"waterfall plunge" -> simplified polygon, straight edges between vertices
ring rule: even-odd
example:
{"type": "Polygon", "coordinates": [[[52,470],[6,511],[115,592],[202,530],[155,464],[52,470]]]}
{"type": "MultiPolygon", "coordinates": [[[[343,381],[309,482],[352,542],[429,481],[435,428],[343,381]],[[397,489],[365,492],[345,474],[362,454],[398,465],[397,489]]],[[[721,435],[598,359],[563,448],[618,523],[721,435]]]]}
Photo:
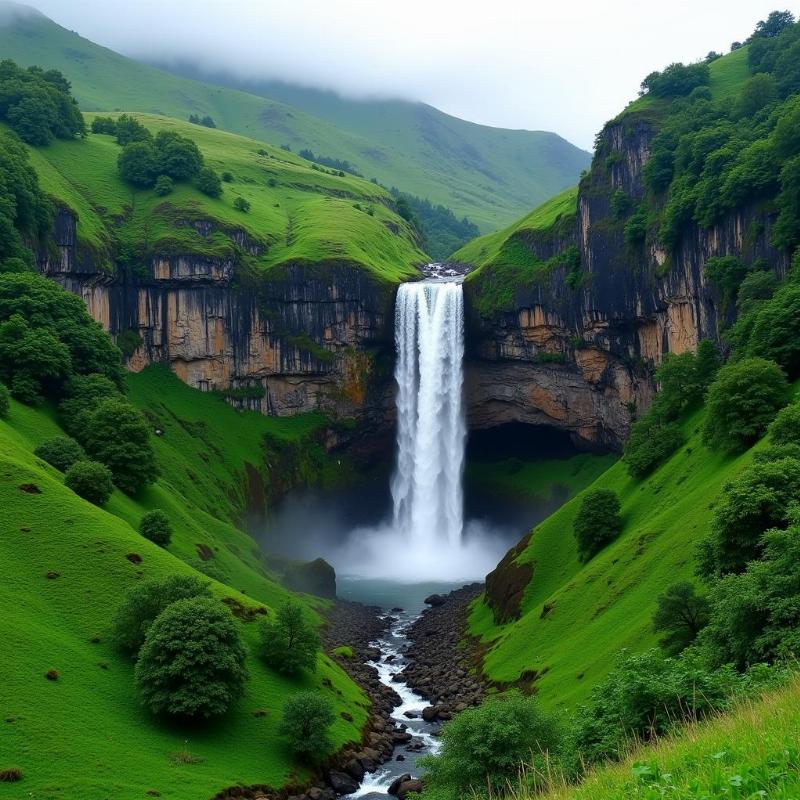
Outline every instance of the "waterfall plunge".
{"type": "Polygon", "coordinates": [[[396,366],[398,431],[397,436],[397,466],[392,482],[395,530],[407,538],[412,549],[434,545],[458,548],[461,542],[463,523],[462,477],[466,431],[462,404],[463,360],[463,295],[461,283],[404,283],[398,290],[395,315],[396,366]]]}

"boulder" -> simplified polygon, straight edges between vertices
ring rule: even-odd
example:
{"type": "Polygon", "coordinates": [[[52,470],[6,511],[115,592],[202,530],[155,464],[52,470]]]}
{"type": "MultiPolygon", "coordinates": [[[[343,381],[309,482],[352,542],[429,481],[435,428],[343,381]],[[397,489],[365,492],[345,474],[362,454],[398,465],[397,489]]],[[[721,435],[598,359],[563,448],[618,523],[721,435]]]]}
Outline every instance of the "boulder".
{"type": "Polygon", "coordinates": [[[346,773],[359,782],[363,779],[365,773],[365,769],[362,763],[358,760],[354,758],[347,762],[343,768],[346,773]]]}
{"type": "Polygon", "coordinates": [[[397,795],[399,788],[405,783],[411,780],[412,776],[408,773],[405,773],[394,780],[390,785],[387,790],[390,795],[397,795]]]}
{"type": "Polygon", "coordinates": [[[349,775],[332,769],[329,773],[328,778],[331,786],[338,795],[346,795],[354,793],[359,788],[359,782],[349,775]]]}
{"type": "Polygon", "coordinates": [[[421,780],[417,779],[411,779],[404,782],[398,787],[396,795],[400,800],[404,800],[411,793],[418,793],[422,792],[423,784],[421,780]]]}
{"type": "Polygon", "coordinates": [[[436,720],[438,716],[438,711],[436,707],[432,706],[426,706],[422,711],[422,719],[426,722],[432,722],[436,720]]]}
{"type": "Polygon", "coordinates": [[[336,598],[336,576],[334,568],[322,558],[318,558],[312,561],[292,563],[286,567],[283,580],[284,584],[293,591],[302,592],[326,598],[336,598]]]}
{"type": "Polygon", "coordinates": [[[433,607],[442,606],[446,602],[447,598],[441,594],[435,593],[425,598],[424,603],[433,607]]]}

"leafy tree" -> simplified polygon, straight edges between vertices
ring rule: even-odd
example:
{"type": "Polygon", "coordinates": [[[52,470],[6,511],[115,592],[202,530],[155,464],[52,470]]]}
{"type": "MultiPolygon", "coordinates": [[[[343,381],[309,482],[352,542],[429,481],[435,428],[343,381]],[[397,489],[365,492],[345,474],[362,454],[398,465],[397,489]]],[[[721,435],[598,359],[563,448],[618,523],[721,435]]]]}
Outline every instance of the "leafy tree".
{"type": "Polygon", "coordinates": [[[98,116],[93,119],[91,125],[91,132],[97,134],[103,134],[115,136],[117,135],[117,123],[112,117],[104,117],[98,116]]]}
{"type": "Polygon", "coordinates": [[[769,461],[752,463],[733,480],[725,484],[720,500],[715,509],[709,536],[701,543],[698,571],[706,577],[742,571],[748,562],[760,556],[763,546],[763,535],[769,529],[786,527],[793,502],[800,496],[800,461],[790,457],[769,461]]]}
{"type": "Polygon", "coordinates": [[[513,694],[505,697],[488,699],[482,705],[462,711],[442,729],[440,754],[424,758],[420,763],[424,767],[425,796],[438,800],[458,800],[464,797],[497,797],[518,780],[522,764],[531,764],[540,769],[545,768],[547,756],[559,756],[563,745],[563,731],[556,715],[540,710],[535,698],[513,694]]]}
{"type": "Polygon", "coordinates": [[[793,379],[800,376],[800,285],[793,283],[780,288],[770,300],[760,305],[755,315],[746,350],[748,356],[770,359],[778,363],[788,374],[793,379]]]}
{"type": "Polygon", "coordinates": [[[758,73],[749,78],[742,88],[736,103],[736,114],[740,117],[752,117],[763,108],[770,105],[778,100],[778,93],[777,82],[773,76],[765,73],[758,73]]]}
{"type": "Polygon", "coordinates": [[[135,494],[145,486],[153,482],[158,475],[148,425],[140,411],[123,400],[109,398],[100,401],[86,417],[86,425],[82,432],[81,442],[89,455],[107,466],[112,472],[115,484],[126,493],[135,494]]]}
{"type": "Polygon", "coordinates": [[[280,606],[272,619],[264,619],[259,624],[260,654],[263,660],[274,669],[289,674],[297,674],[301,669],[315,670],[320,643],[319,635],[315,627],[306,619],[301,604],[288,600],[280,606]]]}
{"type": "Polygon", "coordinates": [[[781,407],[787,403],[789,387],[784,374],[776,363],[760,358],[750,358],[723,366],[709,388],[707,399],[707,415],[703,430],[703,440],[711,449],[733,452],[741,451],[754,444],[764,432],[781,407]]]}
{"type": "Polygon", "coordinates": [[[163,579],[147,579],[130,589],[116,614],[113,625],[113,637],[116,644],[120,649],[132,656],[136,655],[144,642],[146,634],[150,626],[163,610],[176,601],[196,597],[211,598],[211,593],[207,582],[194,575],[177,574],[163,579]]]}
{"type": "Polygon", "coordinates": [[[118,170],[123,180],[136,186],[149,188],[155,184],[156,178],[161,171],[161,165],[156,150],[150,141],[133,141],[124,146],[118,157],[118,170]]]}
{"type": "Polygon", "coordinates": [[[794,24],[795,21],[792,13],[788,11],[774,11],[769,14],[766,20],[758,21],[754,32],[748,41],[751,42],[760,38],[769,39],[777,37],[785,30],[794,24]]]}
{"type": "Polygon", "coordinates": [[[65,473],[65,485],[81,497],[96,505],[101,506],[107,502],[113,491],[113,485],[111,473],[105,465],[95,461],[82,460],[75,462],[65,473]]]}
{"type": "Polygon", "coordinates": [[[704,268],[704,275],[709,282],[716,286],[721,295],[724,306],[735,302],[739,286],[748,272],[748,268],[740,259],[733,256],[711,257],[706,262],[704,268]]]}
{"type": "Polygon", "coordinates": [[[90,414],[101,400],[112,398],[123,400],[123,396],[115,382],[101,374],[94,373],[87,375],[75,375],[70,378],[63,390],[65,397],[59,405],[60,416],[67,431],[79,440],[85,439],[90,422],[90,414]]]}
{"type": "Polygon", "coordinates": [[[785,530],[774,530],[766,533],[763,539],[764,547],[762,560],[752,561],[745,572],[726,576],[712,585],[710,619],[700,638],[705,651],[715,663],[733,663],[741,669],[754,664],[795,657],[800,650],[800,570],[796,567],[800,561],[800,528],[795,524],[785,530]]]}
{"type": "Polygon", "coordinates": [[[131,115],[124,114],[117,118],[115,126],[117,141],[123,148],[133,142],[151,142],[153,137],[149,130],[131,115]]]}
{"type": "Polygon", "coordinates": [[[647,476],[672,455],[683,444],[683,435],[678,424],[665,421],[660,415],[648,413],[632,425],[625,447],[623,458],[629,473],[634,478],[641,479],[647,476]]]}
{"type": "Polygon", "coordinates": [[[620,503],[613,490],[597,489],[585,493],[580,507],[573,524],[574,533],[577,543],[579,557],[584,562],[589,560],[607,544],[618,536],[622,528],[622,521],[620,515],[620,503]]]}
{"type": "Polygon", "coordinates": [[[335,720],[333,707],[329,699],[317,691],[302,691],[291,695],[284,706],[279,734],[287,739],[290,749],[297,755],[307,759],[318,760],[329,752],[332,746],[329,731],[335,720]]]}
{"type": "Polygon", "coordinates": [[[249,201],[244,198],[239,196],[234,199],[233,204],[234,208],[239,211],[243,213],[248,213],[251,207],[249,201]]]}
{"type": "Polygon", "coordinates": [[[709,603],[707,598],[696,593],[695,586],[689,582],[681,582],[671,585],[657,600],[657,608],[653,618],[654,631],[666,634],[659,642],[667,653],[677,654],[693,643],[701,629],[708,623],[709,603]]]}
{"type": "Polygon", "coordinates": [[[154,142],[158,166],[157,173],[166,175],[177,181],[189,180],[197,176],[203,164],[203,158],[197,146],[193,141],[174,132],[162,130],[156,136],[154,142]]]}
{"type": "Polygon", "coordinates": [[[231,614],[216,601],[200,597],[177,600],[165,608],[148,628],[135,668],[135,680],[142,701],[153,713],[191,719],[206,719],[224,714],[241,695],[248,676],[245,666],[246,652],[237,626],[231,614]]]}
{"type": "Polygon", "coordinates": [[[157,196],[165,196],[169,194],[173,191],[174,185],[173,179],[166,175],[161,175],[156,178],[154,186],[154,191],[157,196]]]}
{"type": "Polygon", "coordinates": [[[50,118],[52,111],[52,106],[45,97],[29,96],[22,99],[8,110],[6,118],[9,125],[26,143],[36,146],[46,146],[53,140],[54,135],[50,125],[50,118]]]}
{"type": "Polygon", "coordinates": [[[10,393],[7,387],[2,383],[0,383],[0,418],[7,418],[9,413],[10,405],[10,393]]]}
{"type": "Polygon", "coordinates": [[[172,527],[168,517],[161,509],[154,509],[145,513],[140,522],[139,529],[140,534],[154,543],[162,547],[166,547],[170,544],[172,533],[172,527]]]}
{"type": "Polygon", "coordinates": [[[234,177],[231,172],[227,171],[224,171],[221,176],[222,181],[226,183],[230,183],[234,181],[234,177]]]}
{"type": "Polygon", "coordinates": [[[61,472],[65,472],[76,462],[87,459],[83,449],[75,439],[67,436],[57,436],[44,441],[35,449],[34,454],[61,472]]]}
{"type": "MultiPolygon", "coordinates": [[[[761,302],[772,298],[778,285],[777,279],[774,273],[770,271],[752,271],[741,282],[737,296],[737,309],[740,318],[757,308],[761,302]]],[[[749,339],[749,332],[747,338],[749,339]]]]}
{"type": "Polygon", "coordinates": [[[640,205],[629,218],[626,223],[623,232],[625,243],[632,247],[640,245],[645,242],[648,228],[648,215],[646,206],[640,205]]]}
{"type": "Polygon", "coordinates": [[[215,171],[210,167],[207,166],[200,169],[196,179],[197,186],[200,191],[209,196],[215,198],[220,197],[223,190],[221,180],[215,171]]]}
{"type": "Polygon", "coordinates": [[[700,62],[694,64],[686,65],[679,63],[674,63],[665,68],[662,72],[653,72],[642,81],[640,94],[651,94],[658,97],[676,97],[689,94],[695,87],[709,84],[710,74],[708,63],[700,62]]]}
{"type": "Polygon", "coordinates": [[[772,423],[769,425],[768,432],[771,442],[776,445],[800,445],[800,404],[795,402],[785,407],[779,411],[772,423]]]}

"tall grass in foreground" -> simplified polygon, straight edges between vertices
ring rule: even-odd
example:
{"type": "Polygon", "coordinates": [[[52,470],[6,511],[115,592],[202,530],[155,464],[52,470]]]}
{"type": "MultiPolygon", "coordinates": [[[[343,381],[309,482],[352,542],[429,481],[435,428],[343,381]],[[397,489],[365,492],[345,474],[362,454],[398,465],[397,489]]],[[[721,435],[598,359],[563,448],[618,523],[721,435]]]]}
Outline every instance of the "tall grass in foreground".
{"type": "Polygon", "coordinates": [[[800,676],[794,674],[786,686],[759,699],[744,700],[728,713],[709,720],[682,727],[673,734],[650,744],[633,746],[628,756],[618,763],[592,768],[578,786],[569,784],[557,764],[547,762],[537,770],[524,770],[517,785],[509,787],[503,800],[612,800],[672,798],[676,800],[709,800],[713,798],[791,800],[800,799],[800,676]]]}

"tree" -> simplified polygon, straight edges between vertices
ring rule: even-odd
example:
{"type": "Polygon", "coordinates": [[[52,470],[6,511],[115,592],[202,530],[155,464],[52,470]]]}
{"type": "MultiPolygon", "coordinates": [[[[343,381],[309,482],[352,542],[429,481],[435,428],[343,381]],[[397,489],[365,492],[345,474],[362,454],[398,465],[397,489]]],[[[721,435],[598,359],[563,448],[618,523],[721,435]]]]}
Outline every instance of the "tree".
{"type": "Polygon", "coordinates": [[[707,395],[707,415],[702,434],[704,443],[712,449],[733,452],[741,451],[754,444],[763,433],[778,411],[788,400],[789,387],[784,374],[778,365],[762,358],[749,358],[725,366],[720,370],[707,395]]]}
{"type": "Polygon", "coordinates": [[[800,404],[795,402],[781,409],[769,427],[768,431],[771,442],[776,445],[800,445],[800,404]]]}
{"type": "Polygon", "coordinates": [[[700,631],[708,621],[709,599],[696,593],[695,586],[689,582],[680,582],[672,585],[657,598],[657,608],[653,617],[653,627],[655,631],[666,634],[659,642],[667,653],[677,654],[693,643],[700,631]]]}
{"type": "Polygon", "coordinates": [[[99,134],[103,134],[116,136],[117,132],[117,124],[114,118],[98,116],[92,120],[91,127],[92,133],[99,134]]]}
{"type": "Polygon", "coordinates": [[[162,579],[149,579],[135,585],[127,594],[122,604],[117,611],[113,625],[113,637],[117,646],[127,654],[135,656],[141,647],[150,626],[163,610],[176,601],[195,597],[210,598],[211,594],[208,583],[195,575],[178,574],[162,579]]]}
{"type": "Polygon", "coordinates": [[[574,533],[577,543],[579,558],[584,562],[589,560],[607,544],[618,536],[622,528],[622,521],[620,515],[620,503],[613,490],[597,489],[585,493],[580,507],[573,524],[574,533]]]}
{"type": "Polygon", "coordinates": [[[168,517],[161,509],[154,509],[144,514],[140,522],[139,529],[140,534],[149,540],[158,545],[165,548],[170,544],[172,532],[172,527],[168,517]]]}
{"type": "Polygon", "coordinates": [[[776,80],[771,74],[759,73],[750,77],[743,86],[736,103],[736,114],[740,117],[752,117],[763,108],[778,100],[778,92],[776,80]]]}
{"type": "Polygon", "coordinates": [[[241,197],[236,197],[233,202],[233,205],[235,209],[243,213],[248,213],[251,207],[250,203],[245,198],[241,197]]]}
{"type": "Polygon", "coordinates": [[[157,177],[154,186],[154,191],[157,196],[165,196],[169,194],[173,191],[174,185],[173,179],[166,175],[161,175],[157,177]]]}
{"type": "Polygon", "coordinates": [[[274,669],[289,674],[295,674],[304,669],[314,671],[316,667],[317,654],[320,648],[319,634],[314,626],[305,617],[302,606],[294,601],[288,600],[280,606],[272,619],[261,620],[259,628],[260,644],[260,654],[263,660],[274,669]]]}
{"type": "Polygon", "coordinates": [[[699,62],[694,64],[686,65],[679,63],[672,63],[661,72],[654,72],[648,75],[641,84],[640,94],[650,94],[660,97],[675,97],[687,95],[695,88],[709,83],[710,73],[708,63],[699,62]]]}
{"type": "Polygon", "coordinates": [[[223,190],[221,181],[216,172],[211,168],[207,166],[200,169],[196,179],[197,186],[200,191],[209,196],[215,198],[221,196],[223,190]]]}
{"type": "Polygon", "coordinates": [[[7,418],[9,413],[10,403],[10,393],[7,387],[2,383],[0,383],[0,418],[7,418]]]}
{"type": "Polygon", "coordinates": [[[120,400],[125,400],[117,384],[106,376],[101,374],[94,373],[87,375],[75,375],[70,378],[63,390],[64,397],[59,406],[59,413],[63,424],[67,431],[80,441],[86,437],[90,423],[90,414],[102,400],[112,398],[120,400]]]}
{"type": "Polygon", "coordinates": [[[284,705],[283,713],[279,734],[285,737],[291,750],[299,756],[306,758],[312,757],[317,760],[324,756],[331,750],[332,744],[329,734],[329,730],[335,720],[335,714],[330,700],[317,691],[303,691],[292,694],[284,705]]]}
{"type": "Polygon", "coordinates": [[[156,136],[154,142],[158,165],[157,174],[164,174],[176,181],[190,180],[198,174],[203,164],[203,158],[197,146],[193,141],[174,132],[162,130],[156,136]]]}
{"type": "Polygon", "coordinates": [[[792,13],[788,11],[773,11],[768,16],[766,20],[759,21],[756,26],[755,30],[748,41],[752,41],[759,38],[764,38],[768,39],[776,37],[786,29],[793,25],[795,21],[792,13]]]}
{"type": "Polygon", "coordinates": [[[763,535],[769,528],[786,528],[792,505],[800,495],[800,461],[789,456],[772,461],[752,463],[733,480],[725,484],[720,500],[715,508],[709,536],[701,544],[698,571],[707,577],[742,571],[748,562],[760,556],[763,546],[763,535]]]}
{"type": "Polygon", "coordinates": [[[118,157],[118,169],[123,180],[136,186],[148,188],[154,185],[157,175],[162,171],[157,153],[151,142],[147,141],[132,141],[124,147],[118,157]]]}
{"type": "Polygon", "coordinates": [[[149,426],[140,411],[122,399],[109,398],[100,401],[94,409],[87,414],[82,434],[81,442],[89,455],[107,466],[112,472],[115,484],[126,493],[133,495],[157,478],[155,456],[150,439],[149,426]]]}
{"type": "Polygon", "coordinates": [[[787,373],[792,380],[800,375],[800,285],[790,284],[778,290],[770,300],[760,305],[755,313],[752,330],[747,345],[746,352],[748,356],[770,359],[778,363],[787,373]]]}
{"type": "Polygon", "coordinates": [[[468,709],[460,713],[442,729],[440,753],[420,762],[425,769],[425,795],[436,800],[458,800],[464,797],[496,797],[503,793],[509,785],[519,779],[521,764],[532,764],[540,769],[545,766],[547,757],[558,755],[562,747],[563,733],[555,715],[541,710],[535,698],[514,694],[501,698],[490,698],[478,707],[468,709]]]}
{"type": "Polygon", "coordinates": [[[648,412],[645,416],[635,422],[631,427],[629,437],[625,445],[623,459],[630,475],[638,480],[644,478],[670,457],[683,444],[683,437],[680,427],[675,423],[665,421],[659,414],[648,412]]]}
{"type": "Polygon", "coordinates": [[[76,462],[87,459],[85,453],[79,443],[74,439],[68,436],[57,436],[44,441],[35,449],[34,454],[61,472],[65,472],[76,462]]]}
{"type": "Polygon", "coordinates": [[[76,462],[66,471],[64,484],[79,496],[96,505],[101,506],[107,502],[113,491],[113,483],[111,473],[105,465],[95,461],[80,460],[76,462]]]}
{"type": "Polygon", "coordinates": [[[245,666],[246,652],[236,623],[229,611],[212,599],[194,597],[174,602],[165,608],[148,628],[135,668],[135,680],[142,702],[154,714],[163,714],[186,719],[207,719],[225,713],[242,694],[248,675],[245,666]]]}
{"type": "Polygon", "coordinates": [[[151,142],[153,137],[151,133],[139,122],[132,115],[124,114],[117,118],[115,126],[116,135],[118,144],[124,147],[133,142],[151,142]]]}
{"type": "Polygon", "coordinates": [[[51,128],[52,106],[44,96],[28,96],[23,98],[9,109],[6,116],[9,126],[28,144],[36,146],[46,146],[53,140],[54,136],[51,128]]]}

